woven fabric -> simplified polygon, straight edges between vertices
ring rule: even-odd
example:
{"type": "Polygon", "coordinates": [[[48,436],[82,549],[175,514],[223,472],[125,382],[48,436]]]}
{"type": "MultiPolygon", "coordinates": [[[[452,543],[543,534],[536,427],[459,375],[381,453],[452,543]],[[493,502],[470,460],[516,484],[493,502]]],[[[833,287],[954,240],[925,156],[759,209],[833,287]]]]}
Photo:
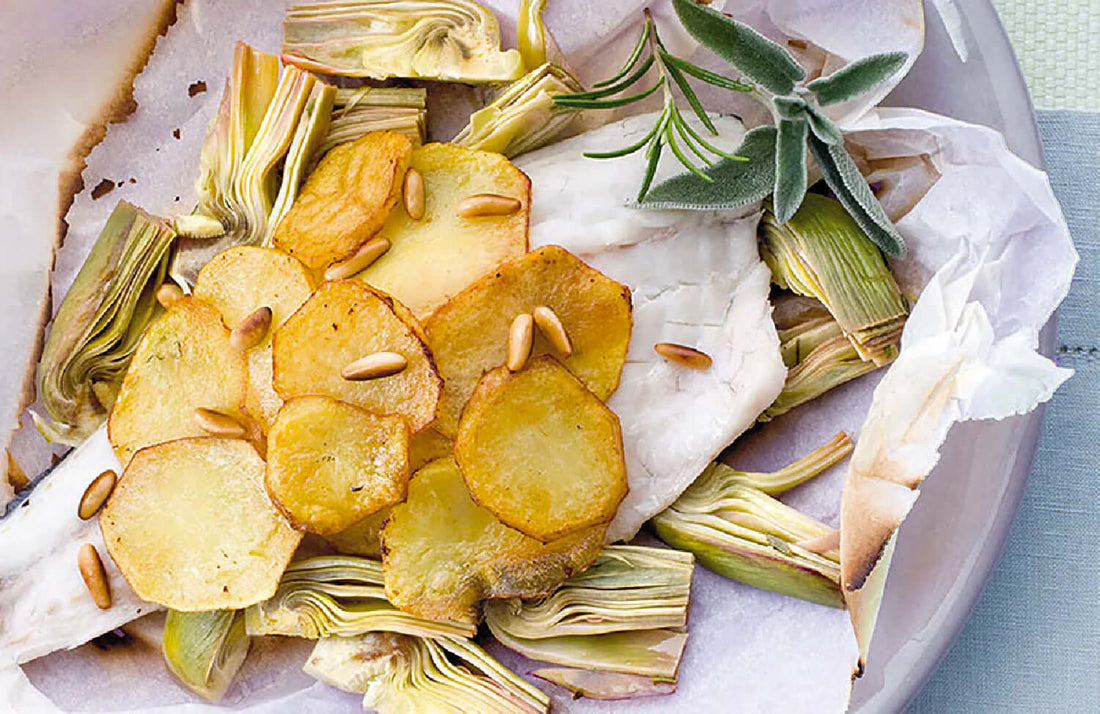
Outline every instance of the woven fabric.
{"type": "Polygon", "coordinates": [[[1100,114],[1070,111],[1045,111],[1038,114],[1050,175],[1081,258],[1070,293],[1058,314],[1058,362],[1077,371],[1049,404],[1041,442],[1020,510],[1003,555],[972,616],[936,672],[908,708],[911,714],[1022,712],[1100,712],[1100,560],[1100,404],[1100,202],[1096,198],[1100,180],[1100,114]]]}
{"type": "Polygon", "coordinates": [[[1100,111],[1100,85],[1096,81],[1100,71],[1100,0],[993,0],[1015,49],[1021,67],[1027,80],[1036,107],[1043,109],[1071,109],[1100,111]]]}

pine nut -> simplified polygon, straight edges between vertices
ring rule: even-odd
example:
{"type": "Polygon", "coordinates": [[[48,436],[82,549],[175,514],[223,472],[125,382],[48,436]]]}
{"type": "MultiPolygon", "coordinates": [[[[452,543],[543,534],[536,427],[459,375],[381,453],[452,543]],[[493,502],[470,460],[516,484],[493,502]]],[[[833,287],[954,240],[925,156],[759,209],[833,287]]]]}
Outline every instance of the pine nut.
{"type": "Polygon", "coordinates": [[[117,481],[117,475],[115,471],[108,469],[99,474],[87,487],[80,501],[78,509],[78,515],[81,520],[88,520],[95,516],[112,492],[117,481]]]}
{"type": "Polygon", "coordinates": [[[234,416],[219,410],[201,407],[194,410],[193,417],[195,421],[201,429],[210,435],[229,438],[242,438],[248,435],[248,430],[242,422],[234,416]]]}
{"type": "Polygon", "coordinates": [[[392,352],[378,352],[363,357],[347,365],[341,372],[343,378],[350,381],[362,381],[391,376],[404,370],[407,365],[407,360],[403,355],[392,352]]]}
{"type": "Polygon", "coordinates": [[[556,352],[565,357],[571,356],[573,351],[570,339],[559,317],[549,306],[537,306],[533,312],[533,318],[539,329],[556,352]]]}
{"type": "Polygon", "coordinates": [[[697,370],[706,370],[712,365],[712,359],[706,354],[694,348],[674,343],[658,343],[654,345],[655,351],[663,357],[669,360],[697,370]]]}
{"type": "Polygon", "coordinates": [[[90,594],[98,607],[105,610],[111,608],[112,600],[110,587],[101,558],[94,545],[90,543],[86,543],[81,546],[78,556],[78,564],[81,575],[90,594]]]}
{"type": "Polygon", "coordinates": [[[526,363],[531,353],[533,338],[533,318],[531,314],[521,313],[515,317],[509,329],[506,366],[509,371],[514,372],[520,371],[526,363]]]}
{"type": "Polygon", "coordinates": [[[414,168],[409,168],[406,173],[403,188],[403,198],[406,211],[411,219],[419,220],[423,217],[425,209],[425,186],[422,174],[414,168]]]}
{"type": "Polygon", "coordinates": [[[360,272],[370,266],[390,249],[391,245],[388,239],[379,237],[370,239],[359,248],[350,258],[330,266],[325,271],[324,275],[325,279],[330,281],[348,278],[360,272]]]}
{"type": "Polygon", "coordinates": [[[466,218],[489,216],[505,216],[510,215],[520,210],[522,204],[518,199],[500,195],[487,193],[474,195],[462,200],[456,208],[456,213],[459,217],[466,218]]]}
{"type": "Polygon", "coordinates": [[[156,293],[156,299],[161,306],[167,310],[184,298],[184,294],[180,287],[171,283],[165,283],[159,287],[156,293]]]}
{"type": "Polygon", "coordinates": [[[230,334],[230,344],[233,349],[243,353],[260,344],[268,334],[272,323],[272,311],[270,307],[263,306],[252,312],[233,328],[230,334]]]}

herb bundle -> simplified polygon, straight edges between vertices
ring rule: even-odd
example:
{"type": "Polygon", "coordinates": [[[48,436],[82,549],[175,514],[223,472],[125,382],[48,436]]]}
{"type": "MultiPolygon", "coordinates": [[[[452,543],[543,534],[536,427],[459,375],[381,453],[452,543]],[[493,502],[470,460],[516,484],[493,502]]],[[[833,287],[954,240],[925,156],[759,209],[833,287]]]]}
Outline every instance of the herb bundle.
{"type": "Polygon", "coordinates": [[[715,167],[719,160],[742,162],[748,158],[726,152],[711,143],[687,121],[677,105],[672,85],[678,88],[708,133],[715,136],[719,133],[687,79],[686,75],[721,88],[743,92],[753,91],[750,85],[708,71],[669,53],[660,39],[649,11],[645,10],[645,24],[632,53],[619,71],[610,78],[596,84],[592,91],[554,96],[556,106],[580,109],[611,109],[639,102],[661,90],[665,104],[653,128],[638,142],[614,151],[584,154],[590,158],[605,159],[623,157],[645,148],[647,166],[637,201],[643,201],[652,183],[663,149],[667,146],[683,166],[700,181],[710,184],[716,180],[703,169],[715,167]],[[618,96],[644,79],[655,67],[658,80],[647,89],[627,96],[618,96]]]}

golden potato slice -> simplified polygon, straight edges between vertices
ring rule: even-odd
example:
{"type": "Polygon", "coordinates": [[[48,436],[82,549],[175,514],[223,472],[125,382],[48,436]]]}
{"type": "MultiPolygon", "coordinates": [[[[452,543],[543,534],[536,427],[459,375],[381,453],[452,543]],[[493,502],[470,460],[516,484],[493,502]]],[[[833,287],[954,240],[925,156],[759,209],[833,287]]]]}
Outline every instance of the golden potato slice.
{"type": "Polygon", "coordinates": [[[507,525],[527,535],[545,542],[593,525],[610,522],[628,490],[619,418],[552,357],[542,356],[530,361],[522,371],[513,373],[503,366],[484,374],[463,413],[455,443],[455,455],[473,499],[507,525]]]}
{"type": "Polygon", "coordinates": [[[326,396],[305,396],[289,400],[281,409],[268,435],[267,462],[265,481],[270,496],[294,526],[321,535],[340,533],[367,516],[404,499],[408,476],[408,427],[401,416],[379,416],[326,396]]]}
{"type": "Polygon", "coordinates": [[[548,594],[567,578],[591,565],[599,552],[607,527],[595,526],[545,544],[500,523],[491,513],[473,503],[454,459],[437,459],[416,472],[410,480],[407,501],[394,507],[382,530],[382,550],[386,597],[397,607],[422,617],[477,622],[479,613],[478,603],[485,598],[530,597],[548,594]]]}
{"type": "Polygon", "coordinates": [[[301,538],[271,502],[263,486],[264,462],[247,441],[212,437],[175,440],[141,449],[133,456],[98,518],[108,552],[140,598],[182,612],[243,608],[271,597],[301,538]]]}
{"type": "Polygon", "coordinates": [[[349,256],[381,228],[401,196],[403,182],[412,151],[412,141],[402,134],[385,131],[369,133],[354,141],[339,145],[327,152],[309,176],[290,209],[277,226],[273,236],[274,245],[313,269],[320,269],[349,256]]]}
{"type": "Polygon", "coordinates": [[[409,469],[413,472],[430,462],[440,458],[445,458],[453,456],[454,450],[454,441],[433,429],[425,429],[412,437],[409,444],[409,469]]]}
{"type": "MultiPolygon", "coordinates": [[[[617,388],[632,327],[630,289],[606,277],[560,247],[548,245],[500,267],[439,308],[425,323],[429,345],[445,386],[436,430],[451,437],[456,433],[459,417],[483,372],[505,363],[509,328],[516,314],[533,312],[537,306],[549,306],[559,318],[572,344],[572,356],[563,359],[563,364],[603,401],[617,388]]],[[[536,330],[532,354],[555,353],[545,336],[536,330]]]]}
{"type": "Polygon", "coordinates": [[[434,421],[443,386],[426,345],[420,337],[421,329],[402,306],[391,298],[356,280],[326,282],[274,335],[273,356],[275,389],[283,399],[310,394],[327,395],[379,414],[396,414],[406,418],[413,434],[434,421]],[[365,356],[381,352],[398,353],[406,359],[408,365],[395,375],[352,382],[341,375],[345,367],[365,356]]]}
{"type": "Polygon", "coordinates": [[[234,246],[216,255],[199,271],[193,293],[198,298],[218,308],[227,327],[233,328],[259,308],[268,306],[272,311],[271,328],[263,340],[247,353],[248,386],[244,408],[251,416],[257,419],[265,434],[283,403],[272,385],[271,334],[301,306],[314,290],[315,282],[311,273],[300,261],[278,250],[251,246],[234,246]]]}
{"type": "Polygon", "coordinates": [[[108,420],[108,435],[121,463],[125,465],[137,450],[150,445],[181,438],[206,435],[194,419],[194,409],[202,407],[238,413],[243,405],[247,380],[245,356],[230,347],[229,334],[215,308],[199,300],[186,298],[176,303],[148,329],[141,339],[126,374],[108,420]]]}
{"type": "Polygon", "coordinates": [[[417,220],[410,217],[403,202],[393,211],[379,234],[391,242],[389,251],[357,276],[404,303],[421,319],[504,261],[520,257],[526,253],[531,188],[529,179],[505,157],[495,153],[471,150],[451,144],[428,144],[413,151],[410,167],[420,172],[424,185],[424,214],[417,220]],[[506,215],[487,215],[467,218],[459,216],[456,210],[462,201],[478,194],[493,194],[518,199],[519,209],[506,215]]]}
{"type": "Polygon", "coordinates": [[[381,556],[381,546],[380,537],[382,528],[392,509],[386,507],[356,523],[342,532],[324,537],[338,552],[345,554],[367,556],[376,558],[381,556]]]}

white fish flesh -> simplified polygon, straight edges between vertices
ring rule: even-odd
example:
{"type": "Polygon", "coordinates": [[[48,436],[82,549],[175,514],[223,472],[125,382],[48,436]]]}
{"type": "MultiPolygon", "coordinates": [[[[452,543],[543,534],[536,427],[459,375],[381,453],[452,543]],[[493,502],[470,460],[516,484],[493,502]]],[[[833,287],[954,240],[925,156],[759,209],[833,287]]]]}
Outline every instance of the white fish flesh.
{"type": "MultiPolygon", "coordinates": [[[[633,294],[634,327],[620,386],[607,403],[621,420],[630,490],[608,532],[609,541],[632,538],[645,521],[668,506],[722,450],[748,428],[781,391],[786,375],[769,303],[770,271],[759,258],[756,236],[758,205],[743,211],[690,212],[641,210],[629,206],[645,169],[642,152],[616,160],[592,160],[583,153],[610,150],[638,141],[657,119],[655,115],[641,115],[611,124],[519,158],[516,164],[531,177],[533,194],[530,238],[531,248],[549,244],[561,245],[607,275],[629,286],[633,294]],[[699,371],[667,361],[653,350],[659,341],[681,344],[703,351],[714,360],[710,369],[699,371]]],[[[744,131],[736,118],[715,117],[724,142],[735,147],[744,131]]],[[[657,179],[683,170],[673,161],[663,164],[657,179]]]]}

